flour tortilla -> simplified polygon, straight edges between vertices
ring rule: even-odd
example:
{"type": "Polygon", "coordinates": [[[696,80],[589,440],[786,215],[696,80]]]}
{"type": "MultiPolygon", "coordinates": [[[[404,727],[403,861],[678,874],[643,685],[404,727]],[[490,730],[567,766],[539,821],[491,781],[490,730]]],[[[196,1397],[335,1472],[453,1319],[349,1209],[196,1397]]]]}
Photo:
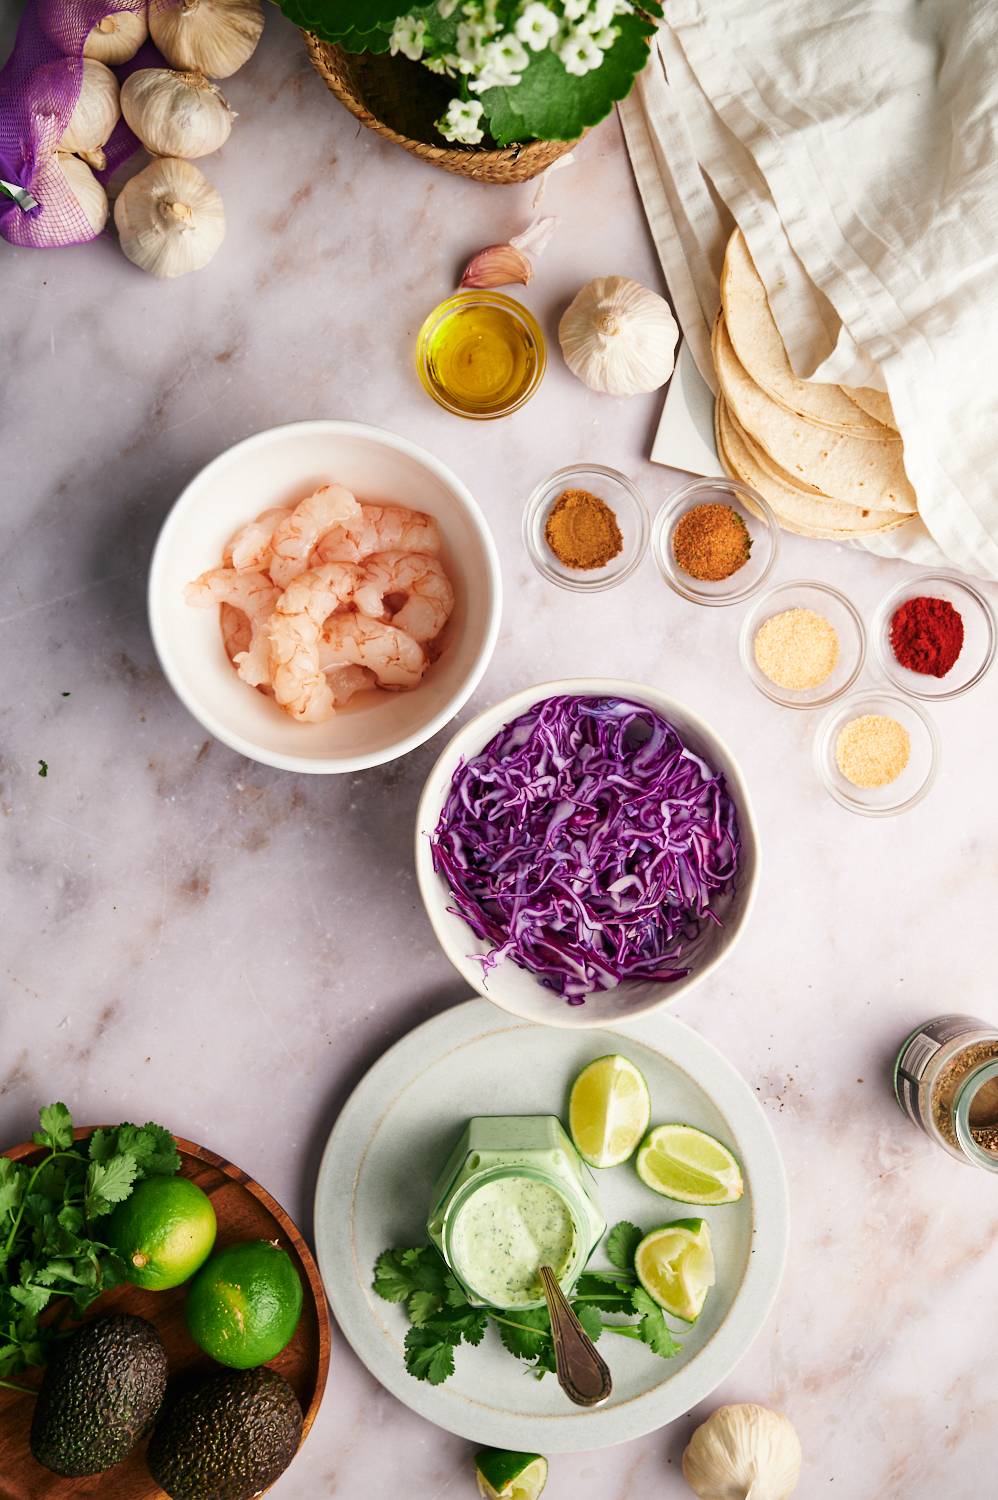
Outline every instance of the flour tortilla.
{"type": "Polygon", "coordinates": [[[795,375],[769,304],[766,288],[758,274],[741,231],[736,229],[728,244],[721,277],[721,297],[724,316],[733,349],[751,379],[783,408],[833,430],[883,440],[883,419],[847,395],[838,385],[805,381],[795,375]]]}
{"type": "Polygon", "coordinates": [[[889,397],[885,393],[872,388],[857,388],[841,387],[842,391],[855,406],[874,418],[882,425],[894,431],[898,431],[897,424],[889,397]]]}
{"type": "Polygon", "coordinates": [[[806,490],[867,509],[891,510],[908,516],[917,512],[916,495],[904,471],[902,445],[896,441],[875,441],[820,427],[793,414],[771,399],[748,375],[733,350],[723,317],[719,315],[713,331],[712,350],[719,384],[730,409],[742,427],[792,480],[806,490]]]}
{"type": "Polygon", "coordinates": [[[806,492],[796,487],[788,477],[780,478],[759,460],[760,451],[741,430],[722,397],[718,400],[715,410],[715,434],[719,456],[731,476],[752,487],[767,500],[783,529],[811,538],[846,541],[854,538],[884,533],[906,523],[909,518],[885,511],[867,511],[806,492]]]}

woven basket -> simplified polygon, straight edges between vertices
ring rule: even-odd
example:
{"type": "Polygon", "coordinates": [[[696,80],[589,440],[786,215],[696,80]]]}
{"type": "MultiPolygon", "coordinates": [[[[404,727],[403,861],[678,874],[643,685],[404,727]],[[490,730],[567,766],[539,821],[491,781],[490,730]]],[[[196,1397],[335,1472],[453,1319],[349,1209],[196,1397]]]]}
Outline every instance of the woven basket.
{"type": "Polygon", "coordinates": [[[437,134],[433,122],[442,114],[453,93],[448,81],[405,59],[381,54],[352,54],[305,31],[304,36],[311,60],[331,91],[364,125],[431,165],[482,182],[511,185],[532,179],[573,148],[575,142],[535,141],[503,148],[444,147],[432,143],[437,134]]]}

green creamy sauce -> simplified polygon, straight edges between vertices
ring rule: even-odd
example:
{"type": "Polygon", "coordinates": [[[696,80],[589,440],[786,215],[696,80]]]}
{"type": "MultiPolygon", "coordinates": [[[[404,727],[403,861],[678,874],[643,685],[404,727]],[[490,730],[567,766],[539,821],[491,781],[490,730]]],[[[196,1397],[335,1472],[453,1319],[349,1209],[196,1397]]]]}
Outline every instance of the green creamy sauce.
{"type": "Polygon", "coordinates": [[[570,1266],[576,1241],[572,1212],[560,1194],[548,1184],[525,1177],[510,1176],[488,1182],[472,1194],[460,1212],[454,1228],[453,1249],[460,1273],[482,1298],[503,1309],[538,1300],[542,1293],[539,1275],[541,1265],[550,1265],[560,1280],[570,1266]]]}

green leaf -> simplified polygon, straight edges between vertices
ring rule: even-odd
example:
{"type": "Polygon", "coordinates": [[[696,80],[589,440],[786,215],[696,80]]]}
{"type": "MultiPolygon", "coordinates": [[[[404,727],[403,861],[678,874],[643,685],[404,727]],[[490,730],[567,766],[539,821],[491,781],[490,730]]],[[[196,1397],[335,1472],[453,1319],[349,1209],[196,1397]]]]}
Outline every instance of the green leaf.
{"type": "Polygon", "coordinates": [[[431,1291],[417,1290],[411,1294],[408,1300],[407,1307],[411,1322],[417,1326],[428,1322],[441,1310],[442,1300],[439,1294],[431,1291]]]}
{"type": "Polygon", "coordinates": [[[53,1294],[49,1288],[32,1285],[30,1286],[16,1286],[10,1287],[9,1292],[11,1299],[20,1305],[27,1312],[34,1318],[47,1306],[53,1294]]]}
{"type": "Polygon", "coordinates": [[[495,1317],[502,1343],[509,1352],[519,1358],[527,1360],[535,1359],[542,1355],[551,1345],[549,1316],[546,1307],[534,1309],[514,1309],[495,1317]]]}
{"type": "Polygon", "coordinates": [[[36,1144],[49,1146],[53,1150],[62,1150],[70,1148],[73,1143],[73,1119],[65,1103],[57,1102],[42,1108],[39,1115],[41,1130],[33,1134],[32,1139],[36,1144]]]}
{"type": "Polygon", "coordinates": [[[681,1352],[682,1346],[674,1337],[665,1320],[664,1312],[643,1288],[638,1287],[633,1294],[633,1303],[635,1312],[641,1315],[639,1329],[642,1340],[654,1353],[664,1358],[671,1358],[681,1352]]]}
{"type": "Polygon", "coordinates": [[[107,1163],[91,1162],[87,1171],[85,1195],[85,1215],[89,1222],[110,1212],[113,1206],[127,1199],[135,1182],[138,1170],[136,1161],[131,1155],[123,1154],[112,1157],[107,1163]]]}
{"type": "Polygon", "coordinates": [[[407,1333],[405,1341],[405,1360],[407,1371],[417,1379],[427,1381],[433,1385],[442,1384],[454,1371],[454,1344],[431,1329],[413,1327],[407,1333]]]}
{"type": "Polygon", "coordinates": [[[620,1270],[629,1271],[633,1270],[635,1252],[639,1243],[644,1236],[642,1231],[628,1221],[621,1221],[610,1230],[605,1243],[605,1249],[608,1259],[620,1270]]]}
{"type": "Polygon", "coordinates": [[[5,1157],[0,1157],[0,1219],[14,1211],[20,1203],[29,1174],[27,1169],[5,1157]]]}
{"type": "Polygon", "coordinates": [[[580,77],[569,74],[555,53],[548,49],[533,53],[516,87],[487,89],[480,95],[493,137],[501,146],[531,139],[573,140],[609,114],[615,102],[627,96],[635,77],[649,60],[648,37],[654,33],[655,24],[638,13],[616,17],[614,22],[621,34],[606,53],[600,66],[580,77]]]}
{"type": "Polygon", "coordinates": [[[386,1250],[379,1258],[375,1266],[374,1290],[386,1300],[396,1302],[402,1301],[419,1291],[436,1293],[442,1303],[445,1293],[449,1296],[448,1281],[456,1286],[436,1250],[428,1246],[405,1249],[386,1250]]]}
{"type": "Polygon", "coordinates": [[[631,1295],[633,1288],[632,1283],[620,1281],[591,1272],[586,1272],[579,1279],[572,1294],[573,1306],[576,1300],[582,1299],[589,1305],[604,1312],[628,1314],[632,1311],[631,1295]]]}
{"type": "Polygon", "coordinates": [[[281,10],[294,24],[327,40],[339,43],[351,51],[386,51],[388,44],[388,37],[396,20],[415,9],[410,0],[277,0],[281,10]]]}
{"type": "Polygon", "coordinates": [[[595,1343],[599,1338],[603,1330],[603,1324],[598,1309],[589,1303],[578,1303],[573,1299],[571,1304],[580,1323],[591,1340],[595,1343]]]}

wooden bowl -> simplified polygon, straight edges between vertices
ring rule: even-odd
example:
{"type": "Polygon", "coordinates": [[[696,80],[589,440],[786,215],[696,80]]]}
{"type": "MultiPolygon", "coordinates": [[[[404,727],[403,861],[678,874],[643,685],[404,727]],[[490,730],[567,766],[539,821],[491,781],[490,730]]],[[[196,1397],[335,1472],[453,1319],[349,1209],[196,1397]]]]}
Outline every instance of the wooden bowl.
{"type": "MultiPolygon", "coordinates": [[[[300,1401],[304,1417],[302,1441],[306,1438],[321,1404],[330,1360],[330,1318],[321,1276],[308,1245],[287,1213],[262,1187],[238,1167],[204,1147],[179,1138],[176,1143],[181,1156],[181,1175],[193,1181],[209,1195],[218,1219],[218,1248],[241,1240],[264,1239],[277,1242],[291,1256],[301,1275],[305,1294],[301,1319],[293,1340],[270,1365],[288,1381],[300,1401]]],[[[34,1460],[28,1443],[35,1399],[0,1387],[0,1500],[75,1500],[79,1497],[97,1497],[101,1500],[162,1500],[163,1491],[156,1485],[145,1464],[146,1440],[139,1444],[123,1462],[103,1474],[72,1479],[55,1475],[34,1460]]],[[[128,1313],[144,1317],[156,1327],[168,1352],[171,1377],[199,1368],[209,1371],[221,1369],[191,1341],[184,1319],[185,1285],[161,1293],[124,1285],[103,1295],[84,1315],[85,1319],[108,1313],[128,1313]]],[[[14,1161],[40,1155],[38,1146],[28,1142],[2,1153],[14,1161]]],[[[14,1377],[23,1384],[40,1384],[40,1371],[30,1370],[14,1377]]],[[[77,1139],[91,1134],[94,1126],[74,1132],[77,1139]]]]}
{"type": "Polygon", "coordinates": [[[433,123],[442,113],[454,92],[450,81],[405,58],[383,54],[353,54],[306,31],[303,35],[312,63],[334,95],[366,126],[432,166],[479,181],[503,185],[527,182],[575,147],[576,141],[533,140],[500,148],[443,145],[433,123]]]}

